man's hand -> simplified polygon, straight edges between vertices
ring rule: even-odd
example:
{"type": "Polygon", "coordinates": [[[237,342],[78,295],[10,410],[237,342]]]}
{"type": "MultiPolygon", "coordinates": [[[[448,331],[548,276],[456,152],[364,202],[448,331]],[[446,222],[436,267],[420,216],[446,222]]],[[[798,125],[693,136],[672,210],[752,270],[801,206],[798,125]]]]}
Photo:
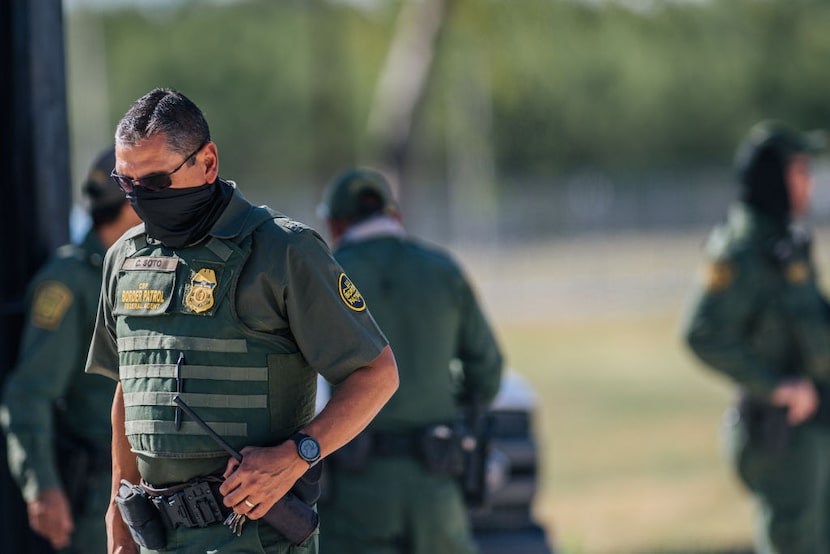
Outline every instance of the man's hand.
{"type": "MultiPolygon", "coordinates": [[[[314,438],[320,443],[323,458],[351,440],[366,427],[398,388],[398,371],[391,348],[387,345],[372,362],[355,370],[340,383],[324,409],[301,430],[314,438]]],[[[262,518],[278,500],[282,498],[309,468],[309,464],[298,455],[296,446],[291,439],[273,447],[246,447],[241,450],[243,458],[241,463],[232,458],[228,462],[224,473],[225,481],[220,488],[226,506],[253,519],[262,518]]]]}
{"type": "Polygon", "coordinates": [[[58,550],[69,546],[71,534],[74,529],[74,525],[68,500],[63,490],[56,488],[43,490],[36,499],[27,503],[27,510],[30,528],[35,532],[48,540],[53,548],[58,550]]]}
{"type": "Polygon", "coordinates": [[[308,464],[298,456],[295,444],[290,440],[274,447],[246,447],[241,450],[243,457],[242,463],[230,458],[223,476],[226,480],[219,489],[224,498],[224,503],[238,513],[244,514],[251,519],[258,519],[264,516],[273,505],[285,495],[308,468],[308,464]]]}
{"type": "Polygon", "coordinates": [[[790,425],[797,425],[812,417],[816,412],[819,405],[819,397],[816,388],[809,379],[795,379],[783,382],[774,389],[771,396],[771,401],[773,405],[787,408],[787,420],[790,425]]]}

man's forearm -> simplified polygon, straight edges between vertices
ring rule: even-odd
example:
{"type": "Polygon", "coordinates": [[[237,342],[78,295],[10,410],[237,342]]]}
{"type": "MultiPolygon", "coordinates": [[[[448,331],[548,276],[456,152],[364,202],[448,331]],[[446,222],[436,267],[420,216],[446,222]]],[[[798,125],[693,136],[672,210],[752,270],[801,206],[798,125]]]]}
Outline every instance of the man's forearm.
{"type": "Polygon", "coordinates": [[[129,442],[126,436],[125,425],[125,411],[122,386],[118,383],[112,405],[112,489],[113,497],[117,493],[121,479],[126,479],[136,484],[140,478],[137,467],[135,454],[131,450],[129,442]]]}
{"type": "Polygon", "coordinates": [[[347,443],[368,425],[398,388],[398,375],[396,363],[391,349],[388,345],[378,357],[369,364],[353,372],[337,388],[324,409],[306,428],[304,432],[316,438],[321,446],[323,457],[330,454],[347,443]]]}
{"type": "MultiPolygon", "coordinates": [[[[398,381],[397,367],[390,348],[386,347],[378,357],[369,364],[355,371],[341,383],[322,412],[302,430],[319,441],[322,456],[326,456],[344,445],[365,428],[397,389],[398,381]]],[[[225,498],[225,505],[253,519],[261,518],[294,484],[308,469],[308,464],[297,455],[296,446],[289,440],[272,447],[244,447],[241,452],[243,456],[241,463],[231,458],[224,474],[225,480],[220,489],[225,498]]]]}
{"type": "Polygon", "coordinates": [[[128,529],[122,518],[115,502],[121,479],[125,479],[133,483],[138,483],[140,479],[136,462],[136,456],[131,450],[126,436],[125,425],[125,412],[122,385],[118,383],[113,400],[111,416],[112,428],[112,490],[106,520],[109,548],[110,552],[117,552],[119,547],[125,548],[124,552],[137,551],[128,529]]]}

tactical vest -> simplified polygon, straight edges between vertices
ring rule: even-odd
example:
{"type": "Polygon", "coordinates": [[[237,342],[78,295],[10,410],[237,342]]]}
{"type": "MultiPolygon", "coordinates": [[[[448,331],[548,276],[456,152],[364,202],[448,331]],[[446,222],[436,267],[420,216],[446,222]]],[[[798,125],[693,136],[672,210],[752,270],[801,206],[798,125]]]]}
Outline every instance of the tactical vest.
{"type": "Polygon", "coordinates": [[[227,455],[205,432],[172,402],[176,393],[221,436],[237,450],[247,445],[276,445],[313,418],[317,378],[288,332],[283,336],[252,331],[240,320],[235,307],[237,283],[252,246],[252,233],[256,227],[277,215],[268,209],[252,207],[243,230],[233,239],[210,238],[199,245],[176,251],[147,240],[143,233],[126,239],[127,256],[119,270],[114,308],[121,381],[124,395],[126,434],[134,451],[151,457],[168,458],[203,458],[227,455]]]}

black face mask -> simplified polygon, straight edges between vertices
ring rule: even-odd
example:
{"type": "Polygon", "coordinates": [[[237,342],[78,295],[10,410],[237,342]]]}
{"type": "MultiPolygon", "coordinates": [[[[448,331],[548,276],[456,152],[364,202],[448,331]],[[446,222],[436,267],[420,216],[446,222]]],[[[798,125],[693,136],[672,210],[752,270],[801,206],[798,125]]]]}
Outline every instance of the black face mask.
{"type": "Polygon", "coordinates": [[[136,212],[144,221],[147,234],[170,248],[181,248],[197,243],[205,237],[226,207],[232,195],[233,188],[222,181],[218,180],[212,184],[180,189],[166,188],[159,191],[149,191],[140,186],[134,188],[133,192],[127,196],[136,212]]]}

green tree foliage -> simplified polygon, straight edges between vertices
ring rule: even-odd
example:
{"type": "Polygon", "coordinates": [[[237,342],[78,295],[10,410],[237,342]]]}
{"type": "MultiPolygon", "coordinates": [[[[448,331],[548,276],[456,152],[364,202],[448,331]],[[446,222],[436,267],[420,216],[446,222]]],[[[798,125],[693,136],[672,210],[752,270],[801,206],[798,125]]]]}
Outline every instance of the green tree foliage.
{"type": "MultiPolygon", "coordinates": [[[[585,166],[619,173],[728,163],[737,138],[757,119],[776,116],[800,127],[830,127],[830,74],[824,69],[830,56],[830,4],[816,0],[713,0],[706,2],[652,2],[649,9],[631,10],[620,3],[549,0],[454,0],[427,95],[415,131],[414,160],[426,173],[440,178],[446,170],[448,121],[464,98],[450,92],[460,76],[483,85],[488,95],[496,169],[499,175],[532,176],[563,174],[585,166]]],[[[254,183],[321,181],[351,162],[365,162],[366,121],[400,5],[398,1],[367,3],[370,7],[320,0],[255,1],[227,3],[183,2],[161,10],[119,9],[98,14],[104,30],[112,125],[136,97],[157,85],[182,89],[206,110],[223,155],[224,173],[254,183]]]]}
{"type": "Polygon", "coordinates": [[[663,3],[646,12],[632,12],[610,2],[599,8],[568,2],[533,2],[533,10],[517,10],[513,2],[492,2],[488,33],[505,39],[488,43],[493,67],[499,143],[499,166],[540,173],[587,165],[620,170],[717,162],[729,156],[737,138],[755,119],[777,116],[798,125],[827,125],[825,101],[830,83],[817,69],[828,54],[826,24],[830,11],[823,3],[792,1],[734,0],[699,4],[663,3]]]}

